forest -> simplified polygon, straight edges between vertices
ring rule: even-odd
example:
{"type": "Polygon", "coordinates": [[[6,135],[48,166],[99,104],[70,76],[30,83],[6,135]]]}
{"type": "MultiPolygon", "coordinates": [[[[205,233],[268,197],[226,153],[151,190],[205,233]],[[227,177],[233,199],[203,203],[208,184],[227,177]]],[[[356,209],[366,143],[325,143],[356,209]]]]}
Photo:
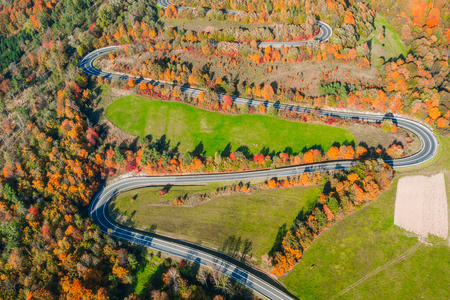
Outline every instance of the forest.
{"type": "MultiPolygon", "coordinates": [[[[109,127],[95,117],[97,105],[102,96],[99,87],[109,87],[154,99],[177,101],[224,114],[252,113],[269,115],[294,121],[322,123],[337,126],[349,121],[260,107],[239,107],[232,103],[231,96],[242,96],[280,103],[293,103],[317,109],[326,108],[401,114],[426,123],[444,137],[449,133],[450,103],[450,3],[443,0],[358,1],[328,0],[266,0],[174,1],[174,4],[197,7],[193,10],[178,9],[172,5],[165,10],[156,6],[156,0],[12,0],[0,2],[0,204],[0,299],[253,299],[257,297],[247,288],[212,269],[206,269],[187,261],[179,261],[112,237],[100,230],[88,216],[89,203],[97,191],[110,179],[130,172],[152,175],[215,172],[276,168],[336,159],[362,159],[352,170],[324,174],[324,189],[312,211],[289,226],[273,253],[269,253],[270,273],[280,277],[292,269],[318,235],[358,207],[376,199],[379,194],[390,187],[394,174],[392,168],[382,162],[382,158],[405,156],[408,145],[393,144],[385,149],[365,145],[336,145],[328,149],[311,148],[299,153],[245,153],[237,151],[210,156],[189,152],[183,153],[160,138],[143,138],[117,142],[109,127]],[[135,80],[110,80],[85,74],[79,67],[79,61],[91,51],[109,45],[124,46],[95,62],[112,71],[174,83],[175,87],[137,85],[135,80]],[[258,48],[259,42],[279,40],[300,41],[318,36],[317,20],[328,22],[335,32],[328,42],[314,41],[304,47],[258,48]],[[399,42],[405,46],[406,53],[389,58],[384,51],[390,28],[399,33],[399,42]],[[239,23],[237,28],[191,29],[182,26],[190,20],[239,23]],[[135,287],[150,262],[158,261],[154,275],[137,294],[135,287]],[[294,70],[294,65],[310,64],[320,67],[317,76],[309,82],[307,71],[294,70]],[[197,97],[187,97],[181,92],[180,85],[203,88],[204,92],[197,97]],[[279,81],[244,74],[243,69],[264,74],[279,81]],[[222,9],[243,11],[238,15],[225,14],[222,9]],[[376,18],[383,18],[388,26],[377,26],[376,18]],[[218,93],[229,95],[223,102],[219,102],[218,93]],[[358,76],[359,72],[371,73],[366,77],[358,76]]],[[[276,179],[267,182],[264,188],[286,188],[296,184],[294,178],[276,179]]],[[[394,123],[386,122],[376,125],[389,132],[398,130],[394,123]]]]}

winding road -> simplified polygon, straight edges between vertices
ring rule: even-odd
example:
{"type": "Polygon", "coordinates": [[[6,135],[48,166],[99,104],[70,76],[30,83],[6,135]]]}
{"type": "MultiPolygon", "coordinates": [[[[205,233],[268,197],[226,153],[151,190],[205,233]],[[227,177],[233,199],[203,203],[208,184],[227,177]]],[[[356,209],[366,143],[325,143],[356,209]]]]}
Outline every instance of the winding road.
{"type": "MultiPolygon", "coordinates": [[[[349,168],[359,162],[349,161],[331,161],[277,169],[232,173],[166,176],[131,177],[119,180],[102,188],[95,196],[91,202],[89,210],[90,216],[102,231],[121,239],[183,258],[211,267],[227,275],[270,299],[296,299],[281,284],[264,273],[254,269],[240,262],[215,251],[188,242],[170,238],[153,233],[145,232],[132,228],[125,227],[114,222],[107,213],[108,202],[116,195],[122,191],[148,186],[172,184],[201,184],[211,182],[252,180],[297,175],[308,172],[340,170],[349,168]]],[[[396,125],[412,132],[418,136],[422,145],[421,150],[411,156],[385,161],[395,168],[416,165],[429,160],[434,157],[438,149],[438,142],[432,130],[420,123],[406,118],[391,116],[323,110],[318,110],[320,115],[371,122],[381,122],[385,119],[392,119],[396,125]]],[[[80,62],[80,67],[85,73],[109,79],[116,78],[127,80],[133,76],[112,74],[104,72],[93,67],[93,61],[101,55],[117,50],[119,46],[111,46],[96,50],[86,55],[80,62]]],[[[295,105],[264,102],[259,100],[237,97],[233,97],[233,101],[238,104],[248,104],[256,107],[263,103],[267,106],[274,106],[278,109],[289,110],[300,112],[310,112],[311,108],[306,108],[295,105]]],[[[322,22],[318,22],[321,31],[315,39],[325,41],[333,34],[330,26],[322,22]]],[[[306,42],[272,42],[268,43],[260,43],[259,47],[296,46],[300,46],[306,42]]],[[[181,87],[182,92],[195,96],[203,90],[194,88],[181,87]]],[[[137,85],[142,81],[162,86],[167,84],[144,78],[136,78],[137,85]]],[[[164,0],[158,0],[158,4],[163,8],[169,4],[164,0]]],[[[221,100],[225,95],[220,95],[221,100]]]]}
{"type": "MultiPolygon", "coordinates": [[[[317,21],[320,31],[318,36],[313,39],[320,42],[328,40],[332,35],[333,31],[331,27],[326,23],[321,21],[317,21]]],[[[291,47],[300,46],[306,43],[310,42],[310,40],[303,41],[279,42],[263,42],[258,44],[259,47],[267,47],[269,46],[273,48],[281,47],[282,45],[286,47],[291,47]]],[[[157,3],[159,7],[163,8],[167,8],[171,4],[166,0],[158,0],[157,3]]],[[[193,9],[189,7],[184,7],[174,6],[178,9],[193,9]]],[[[226,12],[230,14],[235,14],[235,11],[226,12]]],[[[205,12],[207,12],[211,9],[205,8],[205,12]]]]}

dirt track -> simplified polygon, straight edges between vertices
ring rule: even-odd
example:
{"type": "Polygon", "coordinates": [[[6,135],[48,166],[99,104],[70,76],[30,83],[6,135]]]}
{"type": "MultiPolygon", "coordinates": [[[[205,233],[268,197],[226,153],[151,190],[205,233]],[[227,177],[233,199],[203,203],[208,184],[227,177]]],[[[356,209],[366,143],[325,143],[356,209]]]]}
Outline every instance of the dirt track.
{"type": "Polygon", "coordinates": [[[446,239],[448,236],[448,209],[445,184],[445,178],[443,173],[428,177],[424,176],[411,176],[401,178],[398,183],[395,207],[395,215],[394,224],[421,236],[426,237],[430,234],[438,236],[446,239]]]}

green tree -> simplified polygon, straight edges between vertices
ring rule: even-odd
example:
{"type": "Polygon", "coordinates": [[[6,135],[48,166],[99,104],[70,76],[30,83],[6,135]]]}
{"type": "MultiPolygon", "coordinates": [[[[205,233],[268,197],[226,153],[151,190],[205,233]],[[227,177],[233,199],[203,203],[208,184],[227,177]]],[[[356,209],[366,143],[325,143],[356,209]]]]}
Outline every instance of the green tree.
{"type": "Polygon", "coordinates": [[[327,204],[330,210],[334,213],[336,213],[339,209],[339,204],[336,198],[332,197],[330,197],[327,204]]]}
{"type": "Polygon", "coordinates": [[[272,105],[270,105],[267,110],[267,115],[275,117],[276,116],[278,116],[278,110],[272,105]]]}
{"type": "Polygon", "coordinates": [[[249,112],[249,105],[247,104],[243,104],[240,108],[241,113],[246,114],[250,113],[249,112]]]}
{"type": "Polygon", "coordinates": [[[187,152],[183,154],[183,156],[182,160],[184,165],[189,165],[192,161],[193,157],[191,153],[189,152],[187,152]]]}
{"type": "Polygon", "coordinates": [[[12,202],[13,204],[17,204],[21,202],[19,200],[14,189],[7,183],[6,183],[3,190],[4,195],[8,201],[12,202]]]}
{"type": "Polygon", "coordinates": [[[325,227],[327,223],[327,219],[325,213],[318,209],[314,212],[314,216],[316,217],[318,224],[319,228],[321,228],[325,227]]]}

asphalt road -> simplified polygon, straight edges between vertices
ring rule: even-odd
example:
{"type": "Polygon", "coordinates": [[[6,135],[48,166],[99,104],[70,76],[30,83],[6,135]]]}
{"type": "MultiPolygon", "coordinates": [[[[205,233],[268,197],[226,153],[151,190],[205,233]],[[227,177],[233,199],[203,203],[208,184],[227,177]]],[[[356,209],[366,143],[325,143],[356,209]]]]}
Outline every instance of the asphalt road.
{"type": "MultiPolygon", "coordinates": [[[[94,222],[100,226],[101,230],[115,237],[194,261],[200,264],[212,267],[265,296],[271,299],[296,299],[289,292],[284,289],[278,281],[274,280],[265,274],[218,252],[186,242],[122,226],[110,219],[107,213],[108,202],[117,194],[125,190],[148,186],[172,184],[199,184],[211,182],[252,180],[297,175],[307,172],[326,171],[347,169],[356,164],[358,161],[331,161],[307,165],[288,167],[280,169],[218,174],[166,176],[129,177],[115,182],[101,189],[92,200],[90,207],[90,215],[94,222]]],[[[432,130],[421,123],[402,117],[334,111],[318,110],[317,114],[349,119],[361,120],[369,122],[380,122],[386,119],[392,119],[395,124],[416,134],[420,139],[422,146],[420,151],[408,157],[385,161],[395,168],[416,165],[431,159],[438,151],[438,142],[432,130]]],[[[93,61],[99,56],[116,50],[119,46],[111,46],[96,50],[86,55],[80,62],[80,67],[85,73],[109,79],[116,78],[127,80],[133,76],[119,75],[104,72],[93,67],[93,61]]],[[[256,107],[263,103],[267,106],[273,105],[278,109],[293,110],[299,112],[310,112],[311,109],[293,105],[265,102],[259,100],[237,97],[232,97],[234,102],[240,104],[246,103],[256,107]]],[[[326,41],[332,34],[332,30],[327,24],[320,22],[321,34],[317,37],[326,41]]],[[[270,46],[274,47],[283,45],[290,46],[299,46],[305,42],[273,43],[260,43],[261,47],[270,46]]],[[[182,92],[196,96],[203,90],[193,88],[181,87],[182,92]]],[[[156,85],[164,85],[163,83],[148,79],[134,77],[138,85],[142,81],[156,85]]],[[[168,5],[167,0],[159,0],[158,4],[164,8],[168,5]]],[[[225,95],[220,95],[221,100],[225,95]]]]}
{"type": "MultiPolygon", "coordinates": [[[[332,28],[326,23],[321,21],[317,21],[320,31],[318,36],[313,39],[320,42],[329,40],[328,39],[332,36],[333,32],[332,28]]],[[[257,45],[260,47],[267,47],[269,46],[273,48],[281,47],[282,45],[286,47],[293,47],[300,46],[311,41],[307,40],[305,41],[279,42],[262,42],[257,45]]],[[[157,3],[161,8],[168,8],[166,7],[171,4],[166,0],[158,0],[157,3]]],[[[221,10],[229,14],[234,14],[238,12],[234,11],[229,11],[221,10]]],[[[188,7],[182,7],[174,6],[178,9],[192,9],[188,7]]],[[[211,9],[205,8],[205,12],[207,12],[211,9]]]]}

